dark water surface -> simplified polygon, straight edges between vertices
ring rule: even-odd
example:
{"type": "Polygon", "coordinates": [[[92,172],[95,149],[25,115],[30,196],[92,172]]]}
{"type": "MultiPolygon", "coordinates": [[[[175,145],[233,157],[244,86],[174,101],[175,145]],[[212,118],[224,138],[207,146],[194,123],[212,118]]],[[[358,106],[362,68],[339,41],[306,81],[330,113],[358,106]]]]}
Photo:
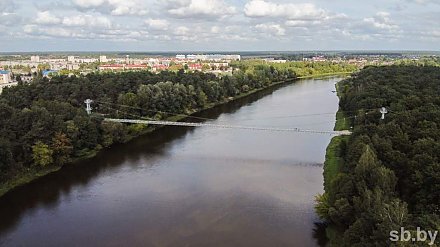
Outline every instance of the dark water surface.
{"type": "MultiPolygon", "coordinates": [[[[252,246],[318,246],[322,232],[313,208],[314,196],[323,191],[322,165],[331,136],[327,135],[208,128],[166,127],[126,144],[115,146],[92,159],[68,166],[54,173],[12,191],[0,199],[0,245],[5,246],[252,246]]],[[[211,123],[252,126],[294,127],[322,130],[332,130],[339,100],[332,91],[337,78],[319,80],[305,80],[289,85],[268,90],[204,112],[197,116],[215,119],[211,123]]]]}

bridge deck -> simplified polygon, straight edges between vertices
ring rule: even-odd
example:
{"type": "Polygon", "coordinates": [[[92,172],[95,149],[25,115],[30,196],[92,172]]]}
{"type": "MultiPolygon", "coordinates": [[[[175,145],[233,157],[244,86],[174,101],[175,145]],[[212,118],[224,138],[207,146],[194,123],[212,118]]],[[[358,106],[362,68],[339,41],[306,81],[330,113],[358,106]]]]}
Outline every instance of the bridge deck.
{"type": "Polygon", "coordinates": [[[287,132],[313,133],[319,134],[340,135],[351,135],[351,132],[347,130],[341,131],[328,131],[312,130],[296,128],[284,128],[262,127],[242,126],[228,125],[216,124],[204,123],[182,122],[163,121],[147,120],[123,119],[119,119],[105,118],[103,121],[124,123],[141,124],[161,125],[174,126],[199,127],[204,126],[216,128],[231,129],[240,129],[247,130],[264,131],[287,132]]]}

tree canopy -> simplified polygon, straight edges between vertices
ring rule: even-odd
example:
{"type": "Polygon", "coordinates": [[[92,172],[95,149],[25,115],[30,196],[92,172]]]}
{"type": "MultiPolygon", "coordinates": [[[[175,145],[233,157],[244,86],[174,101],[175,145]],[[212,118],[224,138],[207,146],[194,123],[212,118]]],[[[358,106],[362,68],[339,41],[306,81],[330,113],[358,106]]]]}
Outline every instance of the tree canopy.
{"type": "Polygon", "coordinates": [[[440,198],[438,191],[440,187],[440,68],[428,66],[390,66],[388,67],[368,67],[352,77],[340,83],[340,110],[350,117],[353,134],[344,144],[341,154],[342,160],[338,175],[333,177],[326,189],[326,193],[318,198],[318,214],[342,230],[342,246],[390,246],[389,231],[403,228],[415,230],[417,226],[425,230],[440,230],[439,214],[440,198]],[[389,112],[386,116],[385,120],[381,120],[380,107],[387,107],[389,112]]]}

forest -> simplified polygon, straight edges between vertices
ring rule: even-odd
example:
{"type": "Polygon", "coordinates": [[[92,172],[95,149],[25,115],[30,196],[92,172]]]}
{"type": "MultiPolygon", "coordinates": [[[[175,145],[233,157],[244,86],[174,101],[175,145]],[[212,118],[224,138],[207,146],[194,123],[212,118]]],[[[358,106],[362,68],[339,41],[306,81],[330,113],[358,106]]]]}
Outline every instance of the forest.
{"type": "Polygon", "coordinates": [[[341,141],[338,150],[339,161],[336,174],[325,175],[325,193],[317,197],[316,210],[320,217],[326,220],[329,225],[331,242],[334,246],[427,246],[424,242],[394,243],[390,241],[390,231],[399,230],[403,227],[415,233],[418,227],[426,231],[440,230],[440,153],[440,67],[428,66],[402,66],[368,67],[339,83],[340,111],[353,130],[352,136],[341,141]],[[382,121],[380,107],[386,107],[388,112],[382,121]]]}
{"type": "MultiPolygon", "coordinates": [[[[0,195],[16,185],[30,180],[78,159],[94,155],[98,151],[115,143],[123,143],[147,131],[146,125],[125,125],[118,123],[103,122],[104,117],[131,118],[176,119],[176,114],[190,114],[206,108],[267,87],[275,83],[296,79],[298,75],[294,66],[273,66],[269,64],[246,64],[237,67],[232,76],[217,77],[210,73],[177,71],[164,71],[157,74],[146,71],[115,73],[92,73],[85,76],[56,76],[50,79],[39,77],[30,83],[19,83],[17,87],[5,88],[0,97],[0,195]],[[84,103],[85,98],[94,100],[92,116],[87,115],[84,103]]],[[[324,64],[311,66],[314,73],[320,73],[319,69],[337,72],[346,71],[347,67],[343,65],[324,64]]]]}

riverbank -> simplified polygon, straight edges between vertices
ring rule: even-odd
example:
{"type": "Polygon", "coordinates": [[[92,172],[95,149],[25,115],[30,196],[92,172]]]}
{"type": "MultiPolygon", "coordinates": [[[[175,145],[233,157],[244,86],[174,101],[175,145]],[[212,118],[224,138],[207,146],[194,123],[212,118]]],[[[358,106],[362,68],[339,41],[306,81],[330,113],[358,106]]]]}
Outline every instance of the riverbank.
{"type": "MultiPolygon", "coordinates": [[[[328,146],[327,146],[325,159],[323,177],[324,175],[324,189],[327,194],[331,189],[331,183],[338,174],[340,169],[343,165],[344,160],[342,154],[344,148],[350,136],[334,136],[331,140],[328,146]]],[[[335,131],[350,130],[350,122],[345,112],[343,112],[340,108],[336,114],[336,120],[334,129],[335,131]]],[[[336,246],[341,236],[340,232],[337,228],[332,225],[327,225],[326,230],[326,234],[329,241],[329,246],[336,246]]],[[[336,85],[336,89],[338,97],[341,98],[343,93],[339,87],[340,83],[339,81],[336,85]]]]}
{"type": "MultiPolygon", "coordinates": [[[[27,184],[39,178],[47,175],[51,173],[59,171],[63,166],[52,166],[44,169],[37,169],[31,168],[18,174],[13,178],[7,181],[0,185],[0,197],[17,187],[27,184]]],[[[283,81],[275,82],[266,87],[261,88],[249,91],[236,96],[232,98],[228,98],[220,102],[208,104],[203,108],[192,111],[188,113],[169,117],[168,117],[163,120],[170,121],[181,121],[185,119],[189,116],[215,107],[221,105],[246,97],[258,92],[280,85],[294,82],[301,78],[293,78],[283,81]]],[[[72,161],[64,165],[71,165],[84,160],[94,157],[104,148],[100,146],[85,153],[79,157],[75,157],[72,161]]],[[[138,137],[152,132],[162,127],[163,126],[156,126],[152,127],[148,126],[135,135],[128,138],[125,143],[126,143],[138,137]]]]}
{"type": "Polygon", "coordinates": [[[330,76],[340,76],[347,75],[347,76],[353,73],[354,72],[337,72],[333,73],[325,73],[317,74],[313,75],[303,76],[298,77],[298,79],[305,79],[316,78],[320,78],[330,76]]]}

